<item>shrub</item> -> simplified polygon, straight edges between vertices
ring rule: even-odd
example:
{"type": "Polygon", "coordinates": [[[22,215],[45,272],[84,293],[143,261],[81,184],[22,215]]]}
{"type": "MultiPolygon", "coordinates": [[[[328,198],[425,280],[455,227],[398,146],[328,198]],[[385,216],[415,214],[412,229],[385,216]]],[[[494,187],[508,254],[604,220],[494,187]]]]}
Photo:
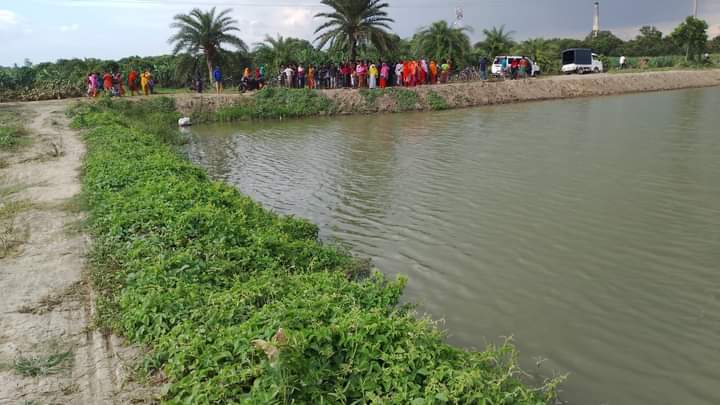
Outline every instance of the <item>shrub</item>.
{"type": "MultiPolygon", "coordinates": [[[[99,322],[152,349],[145,366],[163,369],[171,384],[165,399],[170,403],[218,403],[239,402],[263,404],[318,403],[378,403],[403,404],[468,403],[539,404],[552,400],[556,381],[538,389],[527,388],[518,377],[515,348],[506,343],[477,353],[451,347],[431,320],[414,318],[408,307],[398,305],[405,279],[389,280],[377,272],[368,277],[367,266],[342,250],[320,243],[316,226],[302,219],[280,216],[267,210],[228,185],[210,180],[204,172],[173,152],[156,136],[146,131],[146,103],[135,105],[114,102],[74,108],[75,124],[91,129],[84,135],[88,145],[82,186],[90,211],[90,229],[94,239],[92,253],[94,286],[98,291],[99,322]]],[[[169,105],[162,105],[157,113],[168,114],[169,105]]]]}
{"type": "Polygon", "coordinates": [[[436,92],[431,90],[427,94],[427,100],[428,104],[432,110],[445,110],[449,108],[449,106],[446,100],[436,92]]]}
{"type": "Polygon", "coordinates": [[[223,121],[292,118],[328,114],[332,114],[335,109],[331,100],[318,92],[308,89],[292,89],[267,87],[257,92],[252,98],[244,100],[233,106],[221,108],[216,115],[217,120],[223,121]]]}

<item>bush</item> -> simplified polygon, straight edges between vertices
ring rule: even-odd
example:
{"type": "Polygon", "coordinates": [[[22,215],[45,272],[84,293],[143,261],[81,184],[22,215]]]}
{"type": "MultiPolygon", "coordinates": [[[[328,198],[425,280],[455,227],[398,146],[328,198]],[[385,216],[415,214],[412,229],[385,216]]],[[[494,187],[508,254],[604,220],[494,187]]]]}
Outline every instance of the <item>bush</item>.
{"type": "Polygon", "coordinates": [[[427,94],[427,100],[428,104],[432,110],[445,110],[449,108],[447,101],[441,96],[434,91],[430,90],[427,94]]]}
{"type": "Polygon", "coordinates": [[[219,109],[216,115],[217,120],[226,121],[291,118],[331,114],[335,111],[334,105],[330,99],[315,91],[308,89],[294,89],[266,87],[256,93],[253,97],[242,101],[236,105],[219,109]]]}
{"type": "MultiPolygon", "coordinates": [[[[444,336],[429,319],[416,319],[406,306],[398,306],[405,279],[389,280],[377,272],[368,277],[368,267],[347,253],[319,242],[317,227],[307,221],[270,212],[226,184],[211,181],[204,172],[170,150],[161,140],[146,130],[148,104],[109,103],[74,108],[75,124],[89,129],[85,136],[88,145],[82,186],[90,211],[90,229],[94,239],[92,254],[94,286],[98,291],[99,323],[153,349],[145,365],[150,368],[162,368],[171,384],[165,399],[170,403],[218,403],[239,402],[263,404],[370,403],[407,404],[467,403],[540,404],[553,399],[556,380],[538,390],[528,388],[519,380],[514,347],[507,343],[477,353],[454,348],[443,342],[444,336]]],[[[290,93],[264,94],[267,99],[293,97],[290,93]]],[[[156,114],[170,114],[170,105],[159,105],[156,114]]]]}

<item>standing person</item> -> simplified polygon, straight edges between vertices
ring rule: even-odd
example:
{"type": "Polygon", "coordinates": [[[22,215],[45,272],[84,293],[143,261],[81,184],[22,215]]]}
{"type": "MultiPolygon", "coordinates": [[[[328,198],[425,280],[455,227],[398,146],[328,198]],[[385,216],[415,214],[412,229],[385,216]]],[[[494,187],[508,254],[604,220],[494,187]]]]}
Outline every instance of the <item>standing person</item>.
{"type": "Polygon", "coordinates": [[[102,77],[103,81],[103,87],[104,91],[108,94],[112,94],[112,76],[110,73],[106,71],[103,75],[102,77]]]}
{"type": "Polygon", "coordinates": [[[283,73],[285,77],[285,84],[288,88],[292,88],[293,82],[293,78],[294,72],[292,68],[288,65],[283,71],[283,73]]]}
{"type": "Polygon", "coordinates": [[[140,79],[142,92],[145,96],[149,96],[149,84],[151,76],[148,70],[146,70],[142,73],[141,77],[141,81],[140,79]]]}
{"type": "Polygon", "coordinates": [[[449,60],[442,64],[441,69],[441,82],[444,84],[448,82],[449,75],[450,69],[450,62],[449,60]]]}
{"type": "Polygon", "coordinates": [[[113,78],[113,82],[114,82],[116,87],[118,96],[124,96],[125,92],[123,84],[123,78],[122,73],[118,70],[115,74],[113,78]]]}
{"type": "Polygon", "coordinates": [[[420,63],[420,84],[427,84],[429,79],[429,68],[426,60],[422,59],[420,63]]]}
{"type": "Polygon", "coordinates": [[[481,57],[479,65],[480,67],[481,80],[485,81],[488,79],[487,68],[487,60],[485,56],[481,57]]]}
{"type": "Polygon", "coordinates": [[[203,91],[203,83],[202,74],[200,71],[196,71],[195,76],[194,84],[195,90],[200,95],[203,91]]]}
{"type": "Polygon", "coordinates": [[[385,89],[387,85],[389,78],[390,73],[390,69],[387,63],[383,63],[380,70],[380,87],[381,89],[385,89]]]}
{"type": "Polygon", "coordinates": [[[308,65],[307,78],[307,87],[310,89],[315,89],[315,69],[312,64],[308,65]]]}
{"type": "Polygon", "coordinates": [[[429,67],[430,80],[430,84],[433,85],[437,84],[438,71],[438,67],[436,62],[433,60],[431,60],[429,67]]]}
{"type": "Polygon", "coordinates": [[[221,70],[219,66],[216,66],[213,72],[213,77],[215,84],[216,95],[217,94],[219,94],[223,92],[223,78],[221,70]]]}
{"type": "Polygon", "coordinates": [[[411,76],[410,61],[404,61],[403,63],[402,70],[403,84],[405,87],[409,87],[410,85],[411,76]]]}
{"type": "Polygon", "coordinates": [[[402,62],[398,62],[395,66],[395,78],[396,80],[395,85],[398,86],[402,86],[403,84],[403,74],[404,66],[402,62]]]}
{"type": "Polygon", "coordinates": [[[513,80],[517,79],[517,76],[519,68],[519,62],[517,58],[513,58],[510,65],[511,71],[511,79],[513,80]]]}
{"type": "Polygon", "coordinates": [[[622,57],[621,55],[619,62],[621,71],[627,68],[627,59],[624,55],[622,57]]]}
{"type": "Polygon", "coordinates": [[[304,68],[302,65],[298,65],[297,74],[297,82],[298,88],[305,88],[306,82],[306,73],[304,68]]]}
{"type": "Polygon", "coordinates": [[[377,86],[377,80],[379,72],[375,64],[371,64],[369,68],[368,78],[368,87],[371,89],[375,89],[377,86]]]}
{"type": "Polygon", "coordinates": [[[137,83],[139,73],[133,68],[132,68],[128,76],[128,86],[131,92],[131,96],[135,96],[136,91],[139,95],[137,83]]]}

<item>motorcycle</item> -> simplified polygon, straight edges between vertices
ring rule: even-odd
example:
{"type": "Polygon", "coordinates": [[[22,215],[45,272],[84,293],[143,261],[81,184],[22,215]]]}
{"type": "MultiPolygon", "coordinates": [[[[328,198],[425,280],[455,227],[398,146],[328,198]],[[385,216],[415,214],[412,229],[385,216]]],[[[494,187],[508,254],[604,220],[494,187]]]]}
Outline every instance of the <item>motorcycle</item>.
{"type": "Polygon", "coordinates": [[[244,77],[241,81],[239,86],[239,90],[242,94],[248,91],[253,91],[261,89],[264,87],[264,80],[261,78],[257,80],[253,78],[246,78],[244,77]]]}

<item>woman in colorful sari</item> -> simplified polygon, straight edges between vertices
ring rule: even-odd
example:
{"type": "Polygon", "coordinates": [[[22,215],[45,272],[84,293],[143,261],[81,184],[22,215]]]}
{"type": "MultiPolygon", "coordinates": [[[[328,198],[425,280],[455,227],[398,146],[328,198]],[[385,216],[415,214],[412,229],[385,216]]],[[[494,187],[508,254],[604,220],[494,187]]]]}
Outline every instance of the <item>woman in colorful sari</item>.
{"type": "Polygon", "coordinates": [[[128,76],[128,86],[131,92],[131,96],[134,96],[137,91],[138,93],[137,82],[138,77],[138,73],[135,69],[131,69],[131,70],[128,76]]]}
{"type": "Polygon", "coordinates": [[[431,60],[429,67],[430,80],[430,84],[432,85],[437,84],[437,78],[438,68],[436,62],[433,60],[431,60]]]}
{"type": "Polygon", "coordinates": [[[151,75],[148,70],[145,70],[141,75],[141,86],[142,92],[145,96],[149,95],[149,85],[151,77],[151,75]]]}
{"type": "Polygon", "coordinates": [[[375,89],[377,86],[377,80],[379,73],[379,72],[375,64],[371,64],[369,68],[368,75],[368,87],[371,89],[375,89]]]}
{"type": "Polygon", "coordinates": [[[312,65],[308,65],[307,74],[307,86],[309,89],[313,89],[316,87],[315,84],[315,69],[312,65]]]}
{"type": "Polygon", "coordinates": [[[390,69],[387,63],[383,63],[381,68],[380,71],[380,80],[379,84],[381,89],[385,89],[386,88],[390,73],[390,69]]]}
{"type": "Polygon", "coordinates": [[[426,60],[422,59],[420,63],[420,83],[418,83],[422,85],[427,83],[428,77],[428,65],[426,60]]]}

